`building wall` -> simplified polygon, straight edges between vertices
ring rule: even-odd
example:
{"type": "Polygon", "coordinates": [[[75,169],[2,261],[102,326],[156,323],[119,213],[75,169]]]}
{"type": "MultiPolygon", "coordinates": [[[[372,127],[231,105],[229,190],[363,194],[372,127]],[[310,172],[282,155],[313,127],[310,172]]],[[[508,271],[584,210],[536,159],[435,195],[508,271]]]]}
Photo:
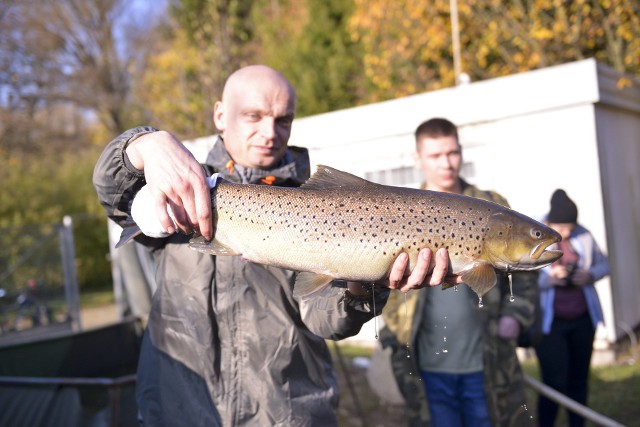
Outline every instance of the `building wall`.
{"type": "MultiPolygon", "coordinates": [[[[597,242],[610,257],[612,273],[596,285],[604,309],[606,326],[598,329],[595,346],[603,350],[625,334],[626,329],[640,325],[640,287],[637,283],[640,274],[640,89],[633,87],[618,87],[621,75],[591,59],[344,110],[294,120],[290,144],[308,147],[313,164],[326,164],[384,184],[414,186],[419,185],[420,173],[415,169],[413,131],[422,121],[437,116],[448,118],[459,126],[464,158],[463,175],[481,188],[497,190],[507,198],[514,209],[535,218],[540,218],[548,211],[550,195],[557,188],[564,188],[579,207],[579,221],[593,233],[597,242]]],[[[203,162],[215,138],[208,137],[186,143],[203,162]]],[[[375,343],[375,323],[369,322],[355,341],[375,343]]]]}
{"type": "MultiPolygon", "coordinates": [[[[509,200],[513,208],[529,216],[540,218],[548,211],[550,195],[557,188],[564,188],[579,206],[579,221],[592,231],[598,243],[605,252],[612,248],[612,275],[596,284],[605,312],[606,327],[599,327],[595,347],[604,348],[624,334],[618,323],[622,321],[633,327],[640,325],[640,289],[635,282],[639,276],[640,232],[640,178],[638,174],[640,122],[640,94],[637,89],[617,90],[618,74],[591,59],[549,68],[300,119],[294,122],[290,144],[309,147],[312,163],[329,165],[384,184],[417,186],[420,174],[415,172],[413,131],[423,120],[438,116],[448,118],[459,126],[465,164],[462,172],[468,180],[482,188],[497,190],[509,200]],[[615,281],[615,292],[611,292],[611,280],[615,281]]],[[[373,325],[369,325],[358,339],[374,339],[373,325]]]]}

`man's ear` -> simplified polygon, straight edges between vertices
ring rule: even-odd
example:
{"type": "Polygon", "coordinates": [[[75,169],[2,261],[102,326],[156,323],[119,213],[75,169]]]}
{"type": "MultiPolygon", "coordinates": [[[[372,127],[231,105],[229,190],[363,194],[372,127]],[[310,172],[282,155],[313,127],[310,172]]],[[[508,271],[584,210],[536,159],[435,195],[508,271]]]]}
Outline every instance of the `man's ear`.
{"type": "Polygon", "coordinates": [[[218,101],[214,104],[213,118],[214,124],[216,128],[220,131],[224,131],[226,127],[226,117],[223,106],[222,102],[218,101]]]}

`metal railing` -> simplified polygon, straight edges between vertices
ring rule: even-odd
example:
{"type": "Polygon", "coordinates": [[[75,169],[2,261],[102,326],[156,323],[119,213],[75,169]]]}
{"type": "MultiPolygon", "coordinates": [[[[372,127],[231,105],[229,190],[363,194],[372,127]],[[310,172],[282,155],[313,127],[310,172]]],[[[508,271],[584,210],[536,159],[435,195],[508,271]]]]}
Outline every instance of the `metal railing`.
{"type": "Polygon", "coordinates": [[[536,390],[537,392],[554,401],[560,405],[581,416],[599,426],[608,427],[625,427],[625,426],[571,399],[565,395],[537,380],[525,374],[524,379],[526,384],[536,390]]]}

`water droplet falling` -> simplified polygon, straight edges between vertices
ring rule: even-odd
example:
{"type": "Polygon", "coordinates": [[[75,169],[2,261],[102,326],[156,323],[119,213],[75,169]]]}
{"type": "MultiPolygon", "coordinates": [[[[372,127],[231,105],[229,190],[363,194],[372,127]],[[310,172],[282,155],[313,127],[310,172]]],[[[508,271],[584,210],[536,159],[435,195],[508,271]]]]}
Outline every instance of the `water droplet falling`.
{"type": "Polygon", "coordinates": [[[481,308],[483,307],[483,301],[482,297],[479,297],[478,302],[478,307],[481,308]]]}
{"type": "MultiPolygon", "coordinates": [[[[448,349],[446,347],[447,338],[446,335],[443,335],[443,343],[442,353],[448,353],[448,349]]],[[[448,316],[444,316],[444,320],[443,329],[447,329],[446,321],[447,317],[448,316]]]]}
{"type": "Polygon", "coordinates": [[[512,274],[508,274],[509,285],[510,295],[509,301],[512,302],[516,301],[515,300],[515,298],[513,294],[512,278],[512,274]]]}
{"type": "Polygon", "coordinates": [[[407,332],[406,352],[407,358],[410,358],[410,346],[409,342],[410,334],[409,326],[408,309],[408,293],[407,291],[404,295],[405,316],[404,323],[404,327],[406,334],[407,332]]]}
{"type": "Polygon", "coordinates": [[[379,339],[379,335],[376,309],[375,300],[375,286],[372,282],[371,285],[372,297],[373,311],[374,319],[375,339],[377,340],[379,339]]]}

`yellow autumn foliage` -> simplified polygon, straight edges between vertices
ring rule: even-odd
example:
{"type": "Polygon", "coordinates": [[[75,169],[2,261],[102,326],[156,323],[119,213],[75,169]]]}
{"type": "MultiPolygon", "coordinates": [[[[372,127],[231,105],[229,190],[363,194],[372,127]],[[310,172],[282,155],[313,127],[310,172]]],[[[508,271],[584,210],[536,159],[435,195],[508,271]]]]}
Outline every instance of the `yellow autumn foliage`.
{"type": "MultiPolygon", "coordinates": [[[[474,80],[487,79],[592,57],[621,71],[634,75],[640,74],[640,7],[637,0],[579,0],[568,2],[561,0],[533,0],[526,2],[506,2],[498,0],[460,0],[457,2],[462,70],[474,80]]],[[[355,0],[356,9],[347,26],[353,40],[359,41],[364,49],[364,62],[365,74],[371,87],[367,95],[370,102],[404,96],[454,85],[452,34],[450,0],[434,0],[427,2],[416,0],[355,0]]],[[[618,84],[623,87],[633,83],[627,79],[618,84]]]]}

